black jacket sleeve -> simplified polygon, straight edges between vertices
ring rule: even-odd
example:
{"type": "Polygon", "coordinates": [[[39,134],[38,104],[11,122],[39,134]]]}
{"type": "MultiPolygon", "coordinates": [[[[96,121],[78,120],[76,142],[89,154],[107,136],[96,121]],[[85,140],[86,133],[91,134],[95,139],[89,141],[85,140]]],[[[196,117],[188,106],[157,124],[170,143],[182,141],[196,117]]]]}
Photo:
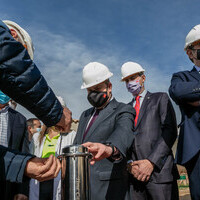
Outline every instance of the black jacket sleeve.
{"type": "MultiPolygon", "coordinates": [[[[29,153],[29,144],[28,133],[27,129],[26,118],[19,113],[18,112],[19,117],[21,120],[24,128],[23,130],[23,134],[21,144],[20,146],[22,147],[20,150],[20,152],[27,153],[29,153]]],[[[28,198],[29,194],[29,183],[30,179],[28,178],[24,178],[23,183],[13,183],[16,190],[16,194],[23,194],[27,196],[28,198]]]]}
{"type": "Polygon", "coordinates": [[[169,88],[169,93],[171,98],[179,105],[184,103],[196,101],[200,100],[200,82],[186,81],[184,76],[184,72],[181,72],[173,74],[171,81],[171,84],[169,88]]]}
{"type": "Polygon", "coordinates": [[[32,155],[24,153],[18,153],[17,151],[6,148],[2,146],[0,146],[0,181],[5,180],[12,182],[22,182],[22,181],[24,177],[24,171],[28,160],[34,157],[32,155]]]}
{"type": "Polygon", "coordinates": [[[133,142],[135,137],[134,126],[135,111],[130,105],[120,104],[121,108],[117,108],[121,110],[117,116],[116,117],[115,129],[112,134],[107,140],[106,142],[109,143],[113,144],[120,152],[123,156],[124,157],[126,157],[128,152],[129,152],[129,148],[130,148],[133,142]]]}
{"type": "Polygon", "coordinates": [[[36,66],[32,61],[29,56],[26,50],[21,43],[14,40],[4,23],[0,20],[0,89],[6,94],[20,104],[26,108],[44,122],[44,124],[48,126],[52,126],[58,123],[62,115],[63,108],[55,96],[53,92],[46,82],[44,78],[36,66]]]}

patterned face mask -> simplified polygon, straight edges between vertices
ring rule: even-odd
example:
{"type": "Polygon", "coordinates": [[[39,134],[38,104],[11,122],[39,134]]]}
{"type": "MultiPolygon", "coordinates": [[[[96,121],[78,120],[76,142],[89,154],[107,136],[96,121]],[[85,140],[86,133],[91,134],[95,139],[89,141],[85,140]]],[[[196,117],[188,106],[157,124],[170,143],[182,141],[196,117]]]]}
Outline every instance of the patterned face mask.
{"type": "Polygon", "coordinates": [[[139,80],[132,80],[127,83],[126,84],[127,89],[131,94],[132,92],[133,96],[137,96],[140,92],[142,87],[139,82],[139,80]]]}

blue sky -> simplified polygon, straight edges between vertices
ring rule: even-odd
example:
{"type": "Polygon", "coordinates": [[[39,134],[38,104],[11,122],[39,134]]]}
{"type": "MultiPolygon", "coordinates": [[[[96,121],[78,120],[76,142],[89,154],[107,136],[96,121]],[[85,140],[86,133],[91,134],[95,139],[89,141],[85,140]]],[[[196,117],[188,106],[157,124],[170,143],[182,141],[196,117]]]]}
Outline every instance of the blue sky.
{"type": "MultiPolygon", "coordinates": [[[[74,118],[79,118],[81,112],[90,106],[86,99],[86,90],[79,90],[82,82],[81,73],[83,66],[92,61],[97,61],[107,65],[114,74],[110,81],[113,83],[113,94],[117,100],[127,103],[131,100],[131,95],[127,91],[124,84],[120,82],[120,68],[123,63],[129,61],[134,61],[140,63],[146,70],[147,79],[146,84],[146,88],[153,92],[160,91],[167,92],[172,74],[181,70],[188,70],[192,69],[192,64],[187,57],[183,49],[184,45],[185,37],[191,28],[197,24],[200,24],[199,6],[199,1],[195,0],[170,0],[166,1],[146,0],[57,0],[27,0],[9,1],[1,0],[0,13],[1,19],[7,19],[15,21],[30,33],[35,47],[35,56],[34,60],[40,70],[56,94],[62,96],[71,110],[74,118]]],[[[20,107],[18,109],[27,117],[32,116],[24,109],[20,107]]],[[[180,118],[177,107],[175,106],[179,122],[180,118]]]]}

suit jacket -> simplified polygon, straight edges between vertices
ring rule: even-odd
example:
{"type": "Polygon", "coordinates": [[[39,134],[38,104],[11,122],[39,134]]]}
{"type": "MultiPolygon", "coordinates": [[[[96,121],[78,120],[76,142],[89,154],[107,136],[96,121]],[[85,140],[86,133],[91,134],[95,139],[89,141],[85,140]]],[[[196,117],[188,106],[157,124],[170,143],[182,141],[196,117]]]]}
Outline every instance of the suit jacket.
{"type": "MultiPolygon", "coordinates": [[[[132,160],[138,160],[147,159],[154,163],[155,167],[153,172],[150,178],[150,181],[156,183],[164,183],[173,181],[176,176],[177,179],[178,175],[177,169],[173,162],[174,162],[173,154],[171,149],[176,139],[177,135],[177,129],[175,113],[169,98],[166,93],[153,93],[147,92],[144,98],[143,102],[141,106],[137,123],[135,130],[137,134],[133,145],[132,154],[132,160]]],[[[133,106],[133,101],[129,103],[133,106]]]]}
{"type": "MultiPolygon", "coordinates": [[[[17,150],[24,153],[28,153],[29,151],[29,145],[27,127],[26,123],[26,119],[23,115],[9,107],[8,112],[8,131],[7,135],[8,143],[8,147],[12,149],[17,150]]],[[[4,181],[0,182],[1,188],[5,188],[5,199],[13,199],[14,195],[17,194],[23,194],[27,196],[28,196],[29,190],[29,180],[25,178],[25,182],[20,184],[21,183],[12,183],[7,181],[7,182],[4,181]]]]}
{"type": "Polygon", "coordinates": [[[128,174],[126,168],[126,154],[132,143],[134,138],[133,125],[133,121],[135,113],[134,109],[132,109],[130,105],[120,103],[113,99],[104,109],[100,111],[99,115],[91,127],[83,141],[83,135],[86,129],[88,122],[92,115],[94,108],[91,108],[83,112],[80,118],[77,134],[75,138],[74,144],[81,144],[87,142],[111,143],[120,151],[123,156],[121,160],[117,161],[110,159],[104,159],[95,163],[91,168],[91,174],[90,178],[91,184],[91,200],[101,200],[105,199],[110,200],[116,199],[114,200],[130,199],[129,194],[129,189],[128,174]]]}
{"type": "Polygon", "coordinates": [[[176,163],[183,165],[189,161],[199,152],[200,148],[200,107],[195,107],[188,104],[187,102],[200,101],[200,75],[194,67],[191,71],[184,71],[173,74],[172,80],[171,81],[171,85],[169,89],[169,93],[171,97],[179,106],[182,115],[182,119],[180,125],[179,124],[180,130],[176,158],[176,163]]]}

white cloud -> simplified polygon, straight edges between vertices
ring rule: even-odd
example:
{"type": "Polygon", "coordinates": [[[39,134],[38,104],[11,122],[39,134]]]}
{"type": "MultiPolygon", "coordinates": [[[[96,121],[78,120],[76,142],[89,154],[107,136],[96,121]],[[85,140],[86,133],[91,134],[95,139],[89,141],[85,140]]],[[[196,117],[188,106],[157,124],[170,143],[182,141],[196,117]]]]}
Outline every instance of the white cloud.
{"type": "MultiPolygon", "coordinates": [[[[78,39],[66,33],[64,36],[55,34],[45,30],[32,29],[33,40],[35,45],[35,57],[34,59],[38,67],[41,71],[48,83],[54,91],[56,95],[62,96],[65,100],[68,107],[72,110],[73,118],[78,118],[82,112],[90,106],[87,100],[86,91],[80,89],[82,82],[82,78],[81,78],[83,66],[92,61],[98,61],[107,65],[114,74],[110,81],[113,83],[113,93],[117,100],[127,103],[132,99],[131,94],[127,92],[124,83],[120,82],[121,77],[120,70],[123,59],[123,55],[120,54],[120,48],[112,50],[112,48],[100,50],[97,49],[92,51],[78,39]]],[[[147,79],[146,84],[147,89],[153,92],[159,91],[163,91],[167,92],[172,74],[165,74],[162,69],[160,69],[152,63],[148,63],[142,62],[142,64],[146,70],[147,79]]],[[[28,118],[32,115],[20,107],[18,110],[23,113],[28,118]]],[[[138,58],[137,60],[142,60],[142,58],[138,58]]]]}

